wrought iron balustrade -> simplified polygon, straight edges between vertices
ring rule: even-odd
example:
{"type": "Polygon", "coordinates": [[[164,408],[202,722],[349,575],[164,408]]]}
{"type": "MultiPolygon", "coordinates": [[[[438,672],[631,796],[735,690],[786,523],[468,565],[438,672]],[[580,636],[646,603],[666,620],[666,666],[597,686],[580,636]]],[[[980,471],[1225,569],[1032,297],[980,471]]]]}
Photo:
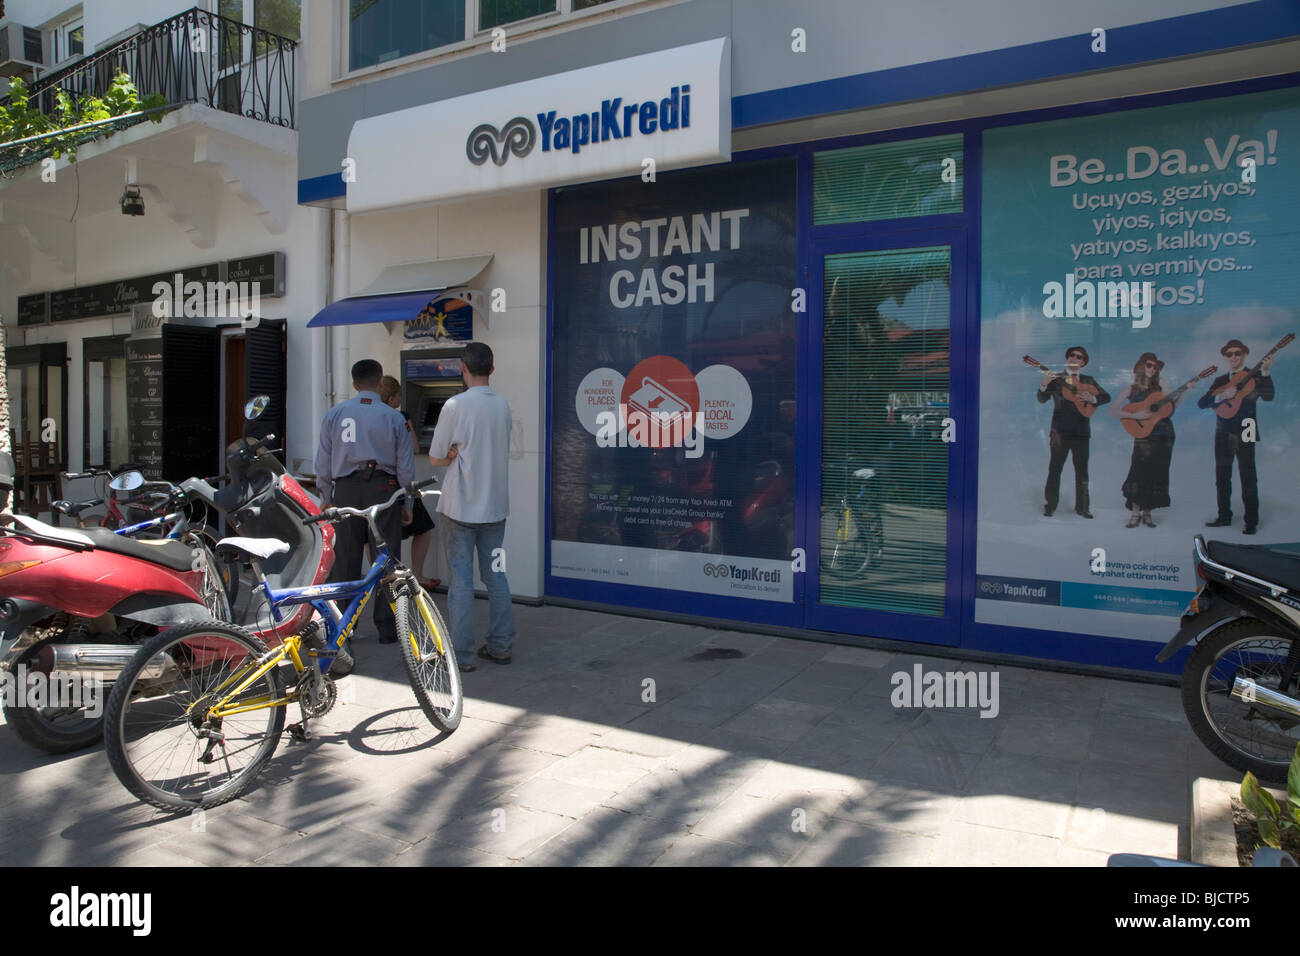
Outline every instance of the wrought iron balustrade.
{"type": "Polygon", "coordinates": [[[194,7],[33,82],[29,88],[31,105],[48,114],[57,112],[56,91],[60,89],[75,97],[105,94],[119,70],[130,75],[141,97],[157,92],[170,105],[197,103],[284,127],[295,128],[295,54],[297,42],[274,33],[194,7]]]}

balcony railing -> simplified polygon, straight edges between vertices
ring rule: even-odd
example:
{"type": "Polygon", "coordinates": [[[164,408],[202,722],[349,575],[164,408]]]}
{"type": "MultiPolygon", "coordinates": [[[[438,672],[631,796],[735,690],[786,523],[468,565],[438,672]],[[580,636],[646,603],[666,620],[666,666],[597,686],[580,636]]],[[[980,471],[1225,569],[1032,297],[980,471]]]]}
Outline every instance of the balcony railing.
{"type": "Polygon", "coordinates": [[[104,95],[119,70],[129,74],[142,98],[151,93],[161,94],[169,105],[196,103],[288,128],[295,128],[295,41],[259,28],[193,7],[30,84],[30,104],[48,114],[56,111],[55,91],[59,88],[74,96],[104,95]]]}

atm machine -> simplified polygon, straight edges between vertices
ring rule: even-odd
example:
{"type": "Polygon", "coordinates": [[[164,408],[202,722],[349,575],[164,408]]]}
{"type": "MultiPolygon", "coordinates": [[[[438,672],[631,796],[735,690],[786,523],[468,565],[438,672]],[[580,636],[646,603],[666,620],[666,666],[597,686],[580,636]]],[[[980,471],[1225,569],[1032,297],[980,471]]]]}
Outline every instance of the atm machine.
{"type": "Polygon", "coordinates": [[[458,345],[447,348],[422,348],[403,351],[401,359],[403,406],[409,415],[416,434],[417,452],[427,454],[441,409],[448,399],[464,390],[462,378],[461,363],[464,346],[458,345]]]}
{"type": "MultiPolygon", "coordinates": [[[[415,434],[415,479],[420,480],[436,474],[440,479],[445,469],[431,466],[427,457],[436,425],[443,406],[449,398],[464,391],[461,361],[465,342],[454,345],[406,349],[401,352],[401,383],[404,409],[410,417],[415,434]]],[[[435,522],[426,568],[414,570],[422,576],[441,579],[443,588],[450,583],[450,574],[441,537],[441,518],[436,513],[437,497],[430,495],[423,500],[435,522]]]]}

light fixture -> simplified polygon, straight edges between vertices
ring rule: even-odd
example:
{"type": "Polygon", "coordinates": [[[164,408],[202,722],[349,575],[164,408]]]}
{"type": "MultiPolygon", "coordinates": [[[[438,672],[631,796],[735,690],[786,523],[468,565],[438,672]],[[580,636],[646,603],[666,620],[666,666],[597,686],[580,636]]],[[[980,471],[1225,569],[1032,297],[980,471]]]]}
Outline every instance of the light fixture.
{"type": "Polygon", "coordinates": [[[130,216],[142,216],[146,213],[141,193],[140,187],[136,185],[127,185],[121,198],[120,205],[122,214],[130,216]]]}

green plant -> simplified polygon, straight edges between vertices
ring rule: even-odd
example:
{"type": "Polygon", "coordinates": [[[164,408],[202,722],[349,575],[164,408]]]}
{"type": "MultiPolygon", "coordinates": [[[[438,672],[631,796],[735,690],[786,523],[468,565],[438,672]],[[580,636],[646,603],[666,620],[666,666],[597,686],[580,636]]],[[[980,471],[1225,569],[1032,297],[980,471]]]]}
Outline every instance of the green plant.
{"type": "Polygon", "coordinates": [[[1293,830],[1300,835],[1300,746],[1298,744],[1287,775],[1287,794],[1285,804],[1280,804],[1271,792],[1261,787],[1254,773],[1247,772],[1241,786],[1241,798],[1247,809],[1254,814],[1261,837],[1268,846],[1280,849],[1284,831],[1293,830]]]}
{"type": "MultiPolygon", "coordinates": [[[[0,106],[0,145],[31,137],[52,134],[85,124],[99,122],[144,110],[155,110],[165,105],[165,98],[156,92],[141,98],[136,86],[128,74],[119,70],[103,96],[74,97],[61,89],[54,90],[55,110],[52,114],[44,114],[31,103],[28,88],[20,77],[11,81],[7,102],[0,106]]],[[[43,141],[42,149],[52,147],[51,155],[57,158],[66,154],[70,162],[76,162],[76,148],[91,131],[73,130],[43,141]]],[[[155,122],[162,122],[162,112],[155,112],[149,117],[155,122]]]]}

